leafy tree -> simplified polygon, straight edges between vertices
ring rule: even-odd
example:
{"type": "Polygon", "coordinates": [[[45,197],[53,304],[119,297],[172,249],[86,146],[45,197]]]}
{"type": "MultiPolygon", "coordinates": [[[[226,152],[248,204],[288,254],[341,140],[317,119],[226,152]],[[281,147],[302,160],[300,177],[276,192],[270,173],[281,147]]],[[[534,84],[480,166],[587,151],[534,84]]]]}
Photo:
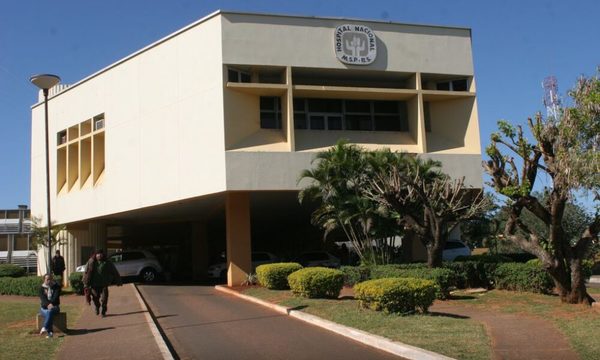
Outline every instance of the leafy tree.
{"type": "MultiPolygon", "coordinates": [[[[32,217],[31,235],[32,245],[38,248],[42,247],[47,248],[48,244],[47,237],[47,226],[41,225],[41,221],[39,217],[32,217]]],[[[51,246],[54,247],[63,243],[66,241],[59,236],[60,232],[65,229],[64,225],[57,226],[54,222],[51,228],[51,246]]]]}
{"type": "Polygon", "coordinates": [[[319,152],[313,162],[313,168],[305,170],[301,173],[301,179],[311,179],[312,183],[299,193],[300,202],[310,199],[318,203],[318,208],[312,213],[312,223],[320,227],[324,230],[325,237],[334,230],[341,229],[353,246],[362,263],[375,264],[392,262],[395,236],[401,234],[401,228],[390,218],[380,212],[377,203],[363,196],[360,189],[367,184],[372,175],[373,169],[390,162],[396,162],[402,155],[385,152],[369,153],[354,145],[349,145],[345,141],[341,141],[327,151],[319,152]]]}
{"type": "Polygon", "coordinates": [[[580,231],[576,237],[569,235],[569,225],[564,221],[570,202],[578,191],[594,192],[596,203],[600,198],[600,134],[600,80],[597,75],[589,78],[581,77],[569,93],[574,105],[561,108],[557,117],[544,117],[539,113],[532,119],[528,119],[528,126],[533,137],[532,141],[528,140],[521,126],[514,126],[504,121],[499,122],[499,132],[492,135],[491,142],[486,151],[490,159],[483,164],[486,171],[491,177],[491,184],[497,192],[507,199],[507,219],[504,228],[504,236],[524,250],[537,256],[553,279],[562,301],[569,303],[590,303],[594,301],[587,293],[582,272],[582,261],[588,256],[593,244],[598,242],[600,227],[600,212],[585,221],[583,230],[572,227],[574,231],[580,231]],[[538,179],[538,173],[547,175],[550,183],[544,190],[545,197],[535,193],[533,189],[538,179]],[[530,222],[526,222],[527,211],[543,224],[542,229],[537,228],[530,222]]]}
{"type": "Polygon", "coordinates": [[[442,256],[444,247],[452,230],[459,224],[465,221],[481,217],[490,204],[489,200],[480,189],[468,189],[464,184],[464,179],[453,179],[439,170],[440,163],[432,160],[423,160],[419,158],[403,157],[403,161],[399,163],[392,163],[387,167],[378,168],[371,180],[369,186],[363,187],[363,193],[369,198],[379,203],[385,209],[391,213],[404,228],[413,231],[427,248],[429,267],[438,267],[442,265],[442,256]]]}

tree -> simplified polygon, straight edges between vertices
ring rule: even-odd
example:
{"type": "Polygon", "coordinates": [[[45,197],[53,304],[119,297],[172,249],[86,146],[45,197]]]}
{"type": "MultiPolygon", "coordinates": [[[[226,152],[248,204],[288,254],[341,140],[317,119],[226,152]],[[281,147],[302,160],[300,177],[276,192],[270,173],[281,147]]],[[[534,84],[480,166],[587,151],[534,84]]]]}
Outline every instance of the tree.
{"type": "MultiPolygon", "coordinates": [[[[32,245],[38,248],[43,247],[47,248],[48,244],[47,237],[47,226],[41,225],[41,221],[39,217],[32,217],[31,235],[32,245]]],[[[63,243],[65,239],[61,239],[59,235],[60,232],[65,229],[64,225],[57,226],[54,222],[51,228],[51,246],[54,247],[63,243]]]]}
{"type": "Polygon", "coordinates": [[[312,179],[311,184],[303,189],[299,194],[300,203],[308,199],[318,202],[318,206],[312,215],[312,223],[323,229],[325,237],[334,230],[341,229],[354,248],[362,263],[374,264],[389,263],[392,259],[395,237],[401,233],[401,228],[390,218],[378,211],[378,204],[362,195],[361,188],[367,184],[374,168],[382,166],[388,162],[395,162],[401,156],[390,152],[381,152],[369,153],[355,145],[349,145],[345,141],[341,141],[327,151],[319,152],[313,162],[313,168],[305,170],[301,173],[301,179],[312,179]]]}
{"type": "Polygon", "coordinates": [[[482,164],[491,178],[491,184],[497,192],[506,198],[508,214],[504,230],[504,236],[524,250],[537,256],[553,279],[562,301],[569,303],[590,303],[594,301],[587,293],[582,272],[582,261],[588,256],[593,244],[598,242],[598,234],[600,230],[600,216],[597,208],[596,215],[587,220],[584,227],[575,238],[569,235],[565,217],[569,202],[579,192],[584,191],[594,193],[596,204],[600,199],[600,153],[600,81],[598,75],[589,78],[581,77],[569,93],[574,105],[561,108],[556,118],[552,116],[544,117],[539,113],[532,119],[528,118],[528,127],[533,137],[533,142],[528,140],[521,126],[514,126],[504,121],[499,121],[499,132],[492,134],[491,143],[486,150],[490,159],[482,164]],[[539,174],[547,176],[550,184],[543,191],[545,197],[533,192],[539,174]],[[537,229],[524,221],[526,210],[543,224],[544,231],[537,229]],[[501,149],[510,155],[504,154],[501,149]]]}
{"type": "Polygon", "coordinates": [[[454,180],[439,170],[440,163],[430,160],[423,160],[419,158],[403,157],[403,162],[397,163],[390,163],[388,167],[377,169],[368,186],[362,188],[365,196],[377,202],[390,212],[404,228],[413,231],[427,248],[429,267],[438,267],[442,265],[443,250],[450,234],[455,227],[462,222],[480,217],[490,205],[489,200],[480,189],[468,189],[464,184],[464,178],[454,180]]]}

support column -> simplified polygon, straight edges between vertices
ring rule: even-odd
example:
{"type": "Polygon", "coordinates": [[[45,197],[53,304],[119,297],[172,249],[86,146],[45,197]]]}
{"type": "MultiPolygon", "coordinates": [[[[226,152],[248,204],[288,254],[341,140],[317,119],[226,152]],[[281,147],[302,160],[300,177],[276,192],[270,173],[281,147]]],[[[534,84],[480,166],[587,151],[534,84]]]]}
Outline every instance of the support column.
{"type": "Polygon", "coordinates": [[[208,264],[209,260],[208,255],[208,241],[206,223],[202,222],[196,222],[192,224],[192,265],[193,279],[196,281],[201,281],[206,279],[208,264]]]}
{"type": "Polygon", "coordinates": [[[226,192],[226,245],[228,272],[227,273],[227,282],[228,286],[241,285],[251,271],[251,240],[250,217],[250,192],[226,192]]]}
{"type": "Polygon", "coordinates": [[[12,262],[12,258],[14,247],[14,241],[15,235],[13,234],[8,234],[7,237],[7,263],[11,264],[12,262]]]}
{"type": "Polygon", "coordinates": [[[426,153],[427,151],[426,130],[425,126],[424,103],[422,91],[422,82],[420,73],[415,73],[415,83],[418,94],[417,97],[418,110],[417,117],[418,121],[417,122],[418,126],[417,131],[417,142],[420,153],[426,153]]]}

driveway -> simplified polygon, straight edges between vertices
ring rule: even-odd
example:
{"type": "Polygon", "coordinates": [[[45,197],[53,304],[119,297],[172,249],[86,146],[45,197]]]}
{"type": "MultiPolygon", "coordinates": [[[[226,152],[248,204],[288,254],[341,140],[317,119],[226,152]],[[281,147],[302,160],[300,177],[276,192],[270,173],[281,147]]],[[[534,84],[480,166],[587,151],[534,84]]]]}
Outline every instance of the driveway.
{"type": "Polygon", "coordinates": [[[368,347],[325,330],[313,326],[257,305],[217,291],[213,287],[203,286],[160,286],[139,286],[140,291],[157,318],[161,327],[181,359],[362,359],[400,359],[394,355],[368,347]]]}

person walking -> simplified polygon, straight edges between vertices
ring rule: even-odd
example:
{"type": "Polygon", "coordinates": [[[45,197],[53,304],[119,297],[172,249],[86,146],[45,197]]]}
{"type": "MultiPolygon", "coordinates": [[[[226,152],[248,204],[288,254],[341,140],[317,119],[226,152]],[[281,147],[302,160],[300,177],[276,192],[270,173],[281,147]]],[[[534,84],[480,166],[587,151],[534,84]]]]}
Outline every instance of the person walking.
{"type": "Polygon", "coordinates": [[[64,272],[66,267],[64,257],[60,255],[60,250],[56,250],[55,255],[52,259],[51,263],[52,267],[52,273],[53,273],[55,277],[60,276],[61,285],[61,287],[64,282],[64,272]]]}
{"type": "Polygon", "coordinates": [[[96,315],[106,316],[109,293],[108,288],[110,285],[115,284],[118,286],[122,286],[122,281],[117,269],[112,262],[107,261],[103,250],[100,249],[95,252],[95,256],[88,261],[83,278],[84,286],[90,289],[92,300],[94,304],[96,315]]]}
{"type": "Polygon", "coordinates": [[[47,334],[47,338],[53,338],[53,319],[56,314],[60,312],[60,298],[61,286],[56,282],[55,282],[52,274],[45,274],[44,280],[39,289],[39,294],[41,305],[40,310],[40,314],[45,319],[39,335],[47,334]]]}

